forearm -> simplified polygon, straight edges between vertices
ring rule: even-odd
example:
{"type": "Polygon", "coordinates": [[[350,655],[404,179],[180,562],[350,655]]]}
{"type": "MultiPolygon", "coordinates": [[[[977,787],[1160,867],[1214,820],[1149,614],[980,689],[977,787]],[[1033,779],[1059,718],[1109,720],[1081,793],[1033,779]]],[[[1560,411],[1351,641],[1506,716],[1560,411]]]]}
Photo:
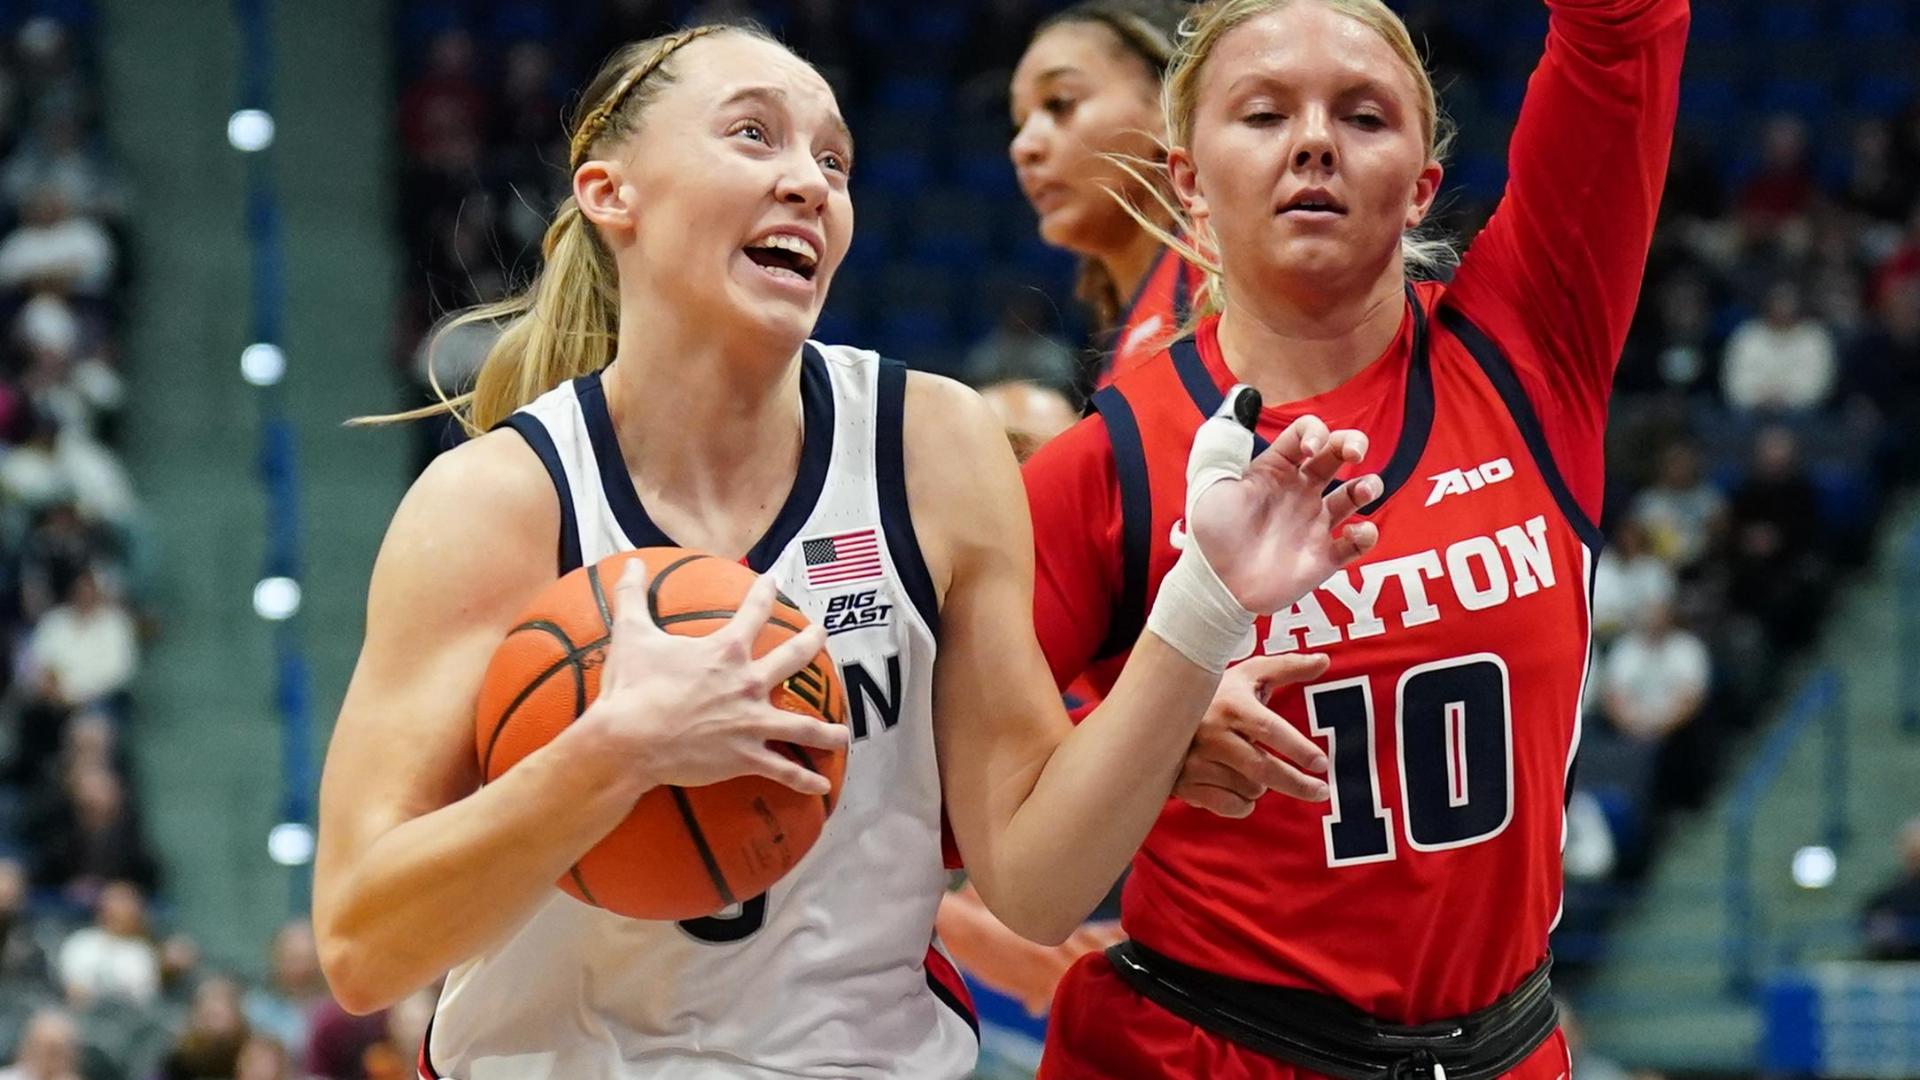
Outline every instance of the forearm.
{"type": "Polygon", "coordinates": [[[315,907],[325,972],[338,1000],[351,1011],[362,1014],[382,1008],[509,937],[553,892],[555,881],[625,817],[646,787],[630,769],[624,777],[596,731],[584,719],[470,796],[395,827],[376,840],[345,874],[330,904],[315,907]]]}
{"type": "Polygon", "coordinates": [[[1033,940],[1058,944],[1093,911],[1122,872],[1159,817],[1219,679],[1150,633],[1142,635],[1111,694],[1057,746],[1003,831],[990,872],[984,878],[975,867],[975,885],[998,917],[1033,940]]]}

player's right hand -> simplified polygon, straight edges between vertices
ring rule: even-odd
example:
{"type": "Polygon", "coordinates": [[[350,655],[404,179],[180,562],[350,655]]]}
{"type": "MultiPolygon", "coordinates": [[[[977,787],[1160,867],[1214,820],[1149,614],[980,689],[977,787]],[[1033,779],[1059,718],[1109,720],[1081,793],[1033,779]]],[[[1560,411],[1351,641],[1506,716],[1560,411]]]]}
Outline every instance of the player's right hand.
{"type": "Polygon", "coordinates": [[[761,775],[805,794],[825,795],[830,789],[828,779],[798,764],[768,744],[776,742],[841,753],[849,746],[849,730],[842,725],[778,708],[769,702],[772,690],[808,664],[825,646],[825,631],[816,623],[755,659],[751,648],[772,612],[778,585],[768,576],[760,577],[725,626],[705,636],[671,635],[652,619],[647,600],[647,573],[640,559],[628,563],[616,586],[614,624],[597,697],[577,723],[597,726],[613,745],[623,748],[652,785],[701,786],[744,775],[761,775]]]}
{"type": "Polygon", "coordinates": [[[1271,790],[1308,801],[1324,801],[1330,796],[1327,782],[1321,778],[1328,766],[1327,756],[1314,741],[1266,706],[1275,688],[1316,678],[1326,671],[1329,661],[1325,654],[1286,654],[1251,658],[1226,670],[1193,742],[1172,795],[1193,806],[1230,818],[1246,818],[1262,795],[1271,790]]]}

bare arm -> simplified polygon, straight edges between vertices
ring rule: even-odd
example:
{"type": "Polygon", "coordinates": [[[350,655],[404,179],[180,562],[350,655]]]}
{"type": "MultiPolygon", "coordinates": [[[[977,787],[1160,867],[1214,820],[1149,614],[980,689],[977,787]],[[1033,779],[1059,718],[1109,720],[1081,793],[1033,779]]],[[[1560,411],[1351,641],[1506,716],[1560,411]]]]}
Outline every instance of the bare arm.
{"type": "Polygon", "coordinates": [[[660,784],[697,786],[753,772],[808,793],[824,794],[829,782],[769,748],[770,741],[844,751],[845,727],[777,709],[768,701],[771,688],[805,665],[822,647],[825,633],[815,625],[755,659],[751,649],[775,602],[775,582],[763,577],[724,629],[699,637],[668,635],[651,621],[637,559],[629,563],[615,590],[615,624],[596,701],[554,740],[481,788],[473,749],[472,718],[484,668],[520,610],[556,573],[557,504],[539,463],[516,435],[500,432],[453,451],[428,470],[398,511],[373,575],[365,646],[336,727],[323,780],[314,918],[324,970],[339,1002],[360,1013],[382,1008],[506,938],[552,895],[555,880],[625,817],[641,794],[660,784]]]}
{"type": "MultiPolygon", "coordinates": [[[[974,885],[987,905],[1010,927],[1035,941],[1060,942],[1100,900],[1157,819],[1219,678],[1154,635],[1144,633],[1106,702],[1076,729],[1068,722],[1032,630],[1032,537],[1015,463],[990,413],[972,393],[942,380],[918,377],[909,382],[907,471],[917,525],[944,594],[935,685],[936,738],[948,812],[974,885]]],[[[1334,459],[1319,461],[1329,477],[1341,465],[1337,448],[1334,459]]],[[[1335,539],[1342,561],[1359,550],[1335,539]]],[[[1353,496],[1346,487],[1328,504],[1353,496]]]]}
{"type": "Polygon", "coordinates": [[[442,456],[420,479],[398,509],[373,571],[363,649],[335,727],[321,786],[314,919],[324,969],[338,1001],[357,1014],[382,1008],[505,938],[544,900],[565,869],[616,824],[639,795],[633,776],[612,769],[592,730],[576,725],[492,784],[480,788],[471,720],[484,668],[520,609],[557,574],[555,543],[559,525],[557,501],[534,455],[516,435],[501,431],[442,456]]]}

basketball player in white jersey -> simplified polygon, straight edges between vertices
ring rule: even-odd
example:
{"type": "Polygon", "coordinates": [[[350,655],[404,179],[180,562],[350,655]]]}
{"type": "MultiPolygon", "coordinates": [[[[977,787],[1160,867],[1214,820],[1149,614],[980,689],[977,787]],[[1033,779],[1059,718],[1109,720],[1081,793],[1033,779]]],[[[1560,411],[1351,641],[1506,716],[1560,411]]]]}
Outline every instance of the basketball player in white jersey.
{"type": "Polygon", "coordinates": [[[1061,940],[1095,905],[1154,823],[1225,663],[1238,654],[1256,612],[1282,608],[1375,542],[1371,526],[1342,524],[1379,484],[1367,477],[1324,494],[1336,468],[1365,450],[1361,436],[1303,421],[1250,465],[1251,434],[1222,418],[1197,443],[1187,526],[1195,540],[1163,590],[1118,691],[1077,729],[1065,717],[1031,629],[1032,541],[1016,465],[992,414],[972,392],[853,349],[806,341],[851,238],[850,139],[830,89],[812,68],[757,31],[707,26],[622,50],[585,92],[572,140],[573,192],[545,238],[546,264],[527,295],[479,315],[508,324],[471,393],[449,403],[481,435],[433,464],[399,507],[373,574],[364,648],[338,721],[323,781],[314,914],[326,976],[345,1007],[367,1013],[448,975],[420,1063],[421,1075],[483,1080],[735,1077],[962,1077],[978,1049],[965,993],[932,937],[942,887],[941,796],[979,895],[1003,922],[1036,940],[1061,940]],[[751,772],[814,793],[826,783],[767,748],[769,739],[828,749],[848,745],[843,797],[813,851],[768,893],[711,917],[677,924],[624,919],[570,898],[553,884],[653,786],[700,785],[751,772]],[[568,729],[492,784],[479,785],[470,719],[484,667],[521,608],[559,573],[638,546],[672,543],[741,559],[764,576],[730,626],[705,638],[671,637],[648,621],[642,573],[626,576],[600,698],[568,729]],[[825,644],[847,677],[851,723],[843,727],[773,709],[766,693],[825,644]],[[778,586],[815,626],[756,662],[746,651],[778,586]]]}

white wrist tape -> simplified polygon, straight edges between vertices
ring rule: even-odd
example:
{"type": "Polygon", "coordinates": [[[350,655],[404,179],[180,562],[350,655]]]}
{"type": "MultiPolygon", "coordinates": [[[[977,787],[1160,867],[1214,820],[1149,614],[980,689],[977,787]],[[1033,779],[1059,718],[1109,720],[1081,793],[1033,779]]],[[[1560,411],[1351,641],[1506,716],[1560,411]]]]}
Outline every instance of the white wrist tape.
{"type": "MultiPolygon", "coordinates": [[[[1207,560],[1191,533],[1176,529],[1174,542],[1182,554],[1161,582],[1145,627],[1203,669],[1218,673],[1246,652],[1255,615],[1237,601],[1207,560]]],[[[1259,394],[1250,387],[1235,386],[1215,415],[1200,425],[1189,456],[1184,520],[1189,520],[1200,496],[1216,482],[1241,478],[1252,456],[1255,440],[1250,426],[1260,410],[1259,394]]]]}

